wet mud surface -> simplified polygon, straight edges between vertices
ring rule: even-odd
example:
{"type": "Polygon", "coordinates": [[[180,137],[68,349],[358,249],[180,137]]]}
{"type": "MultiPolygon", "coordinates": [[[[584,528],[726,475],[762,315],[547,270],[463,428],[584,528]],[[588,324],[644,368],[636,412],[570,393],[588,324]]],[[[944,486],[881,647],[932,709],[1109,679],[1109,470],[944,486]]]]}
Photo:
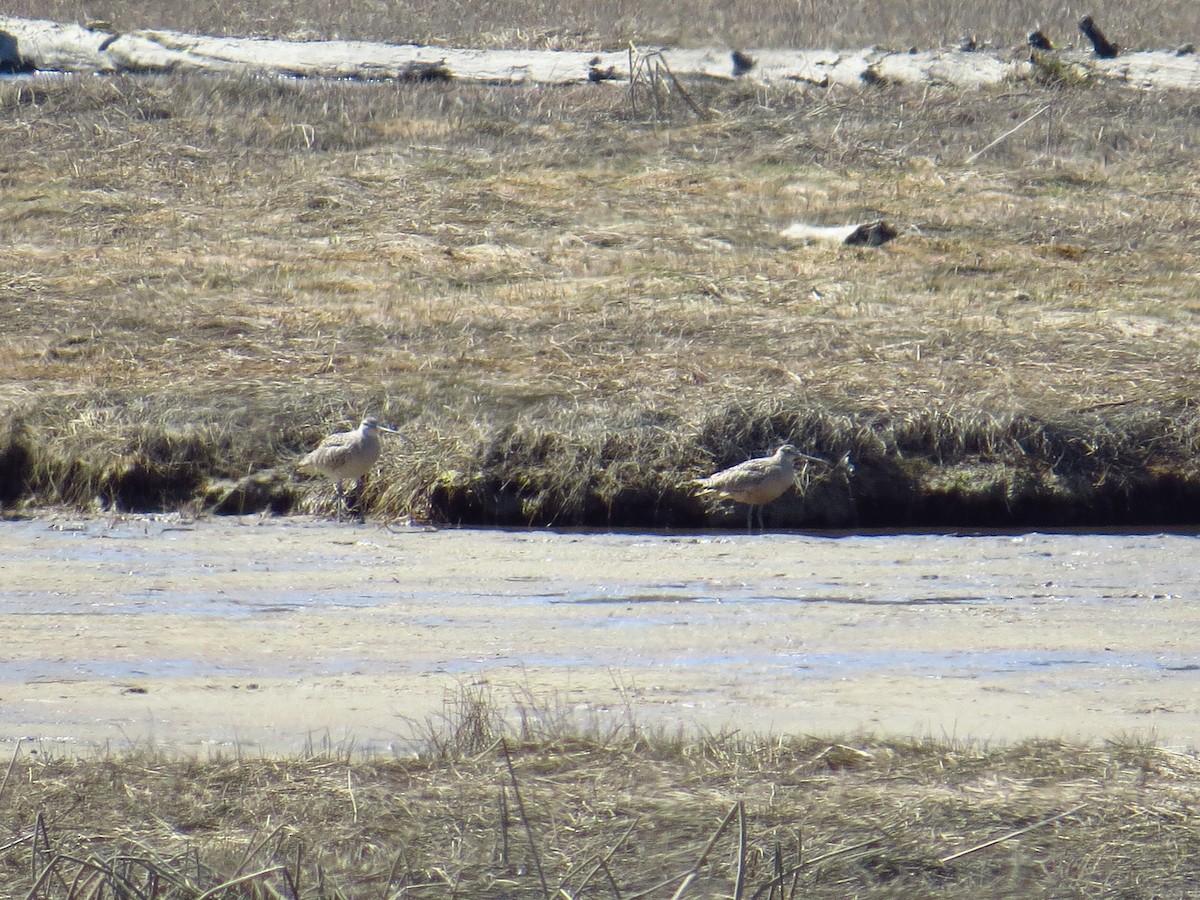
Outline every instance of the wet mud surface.
{"type": "Polygon", "coordinates": [[[185,522],[174,518],[82,519],[58,516],[0,523],[0,743],[123,747],[149,742],[175,748],[229,747],[285,754],[327,745],[402,750],[453,709],[464,692],[485,692],[497,706],[615,728],[629,724],[764,734],[877,734],[1001,742],[1040,737],[1090,741],[1137,737],[1183,748],[1200,746],[1200,539],[1188,534],[822,535],[643,534],[399,529],[299,519],[241,518],[185,522]]]}

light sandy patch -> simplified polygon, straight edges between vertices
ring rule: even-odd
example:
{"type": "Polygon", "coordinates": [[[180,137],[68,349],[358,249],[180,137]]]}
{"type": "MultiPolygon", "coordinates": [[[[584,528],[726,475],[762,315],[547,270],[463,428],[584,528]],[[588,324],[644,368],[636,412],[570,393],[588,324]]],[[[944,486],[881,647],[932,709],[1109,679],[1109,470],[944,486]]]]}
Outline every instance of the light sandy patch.
{"type": "Polygon", "coordinates": [[[454,705],[464,687],[489,691],[496,704],[566,712],[580,721],[780,734],[872,733],[1001,742],[1037,737],[1095,740],[1136,736],[1183,748],[1200,745],[1200,556],[1196,537],[1180,535],[1051,535],[818,537],[809,535],[623,534],[395,529],[294,519],[218,519],[183,524],[173,519],[78,520],[54,518],[0,524],[0,622],[5,638],[0,668],[0,740],[121,746],[148,741],[179,748],[234,744],[267,752],[292,752],[323,743],[405,748],[422,725],[454,705]]]}

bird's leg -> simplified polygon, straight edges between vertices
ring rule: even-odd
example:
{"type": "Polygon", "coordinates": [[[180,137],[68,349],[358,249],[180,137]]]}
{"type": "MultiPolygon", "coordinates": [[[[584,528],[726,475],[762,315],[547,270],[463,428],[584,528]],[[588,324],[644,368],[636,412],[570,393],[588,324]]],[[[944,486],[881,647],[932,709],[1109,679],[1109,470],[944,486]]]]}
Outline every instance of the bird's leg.
{"type": "Polygon", "coordinates": [[[336,481],[337,517],[337,521],[341,523],[343,516],[343,512],[345,508],[345,495],[343,481],[339,479],[336,481]]]}
{"type": "Polygon", "coordinates": [[[747,514],[747,533],[753,533],[753,516],[755,507],[753,504],[749,504],[747,514]]]}
{"type": "Polygon", "coordinates": [[[365,522],[365,513],[362,507],[362,500],[367,478],[364,474],[356,483],[354,498],[354,507],[352,511],[357,521],[365,522]]]}

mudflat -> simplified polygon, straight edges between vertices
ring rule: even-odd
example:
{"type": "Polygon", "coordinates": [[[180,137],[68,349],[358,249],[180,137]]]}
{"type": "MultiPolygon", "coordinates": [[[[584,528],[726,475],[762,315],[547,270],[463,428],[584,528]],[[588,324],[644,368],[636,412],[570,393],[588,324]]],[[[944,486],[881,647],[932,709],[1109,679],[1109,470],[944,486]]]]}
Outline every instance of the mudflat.
{"type": "Polygon", "coordinates": [[[1181,748],[1200,747],[1200,540],[1189,534],[849,535],[439,530],[290,518],[46,517],[0,523],[0,743],[123,747],[145,743],[187,750],[230,745],[274,755],[329,743],[403,750],[469,691],[487,691],[493,703],[518,715],[571,717],[609,729],[631,726],[764,734],[911,735],[995,743],[1040,737],[1088,741],[1138,737],[1181,748]]]}

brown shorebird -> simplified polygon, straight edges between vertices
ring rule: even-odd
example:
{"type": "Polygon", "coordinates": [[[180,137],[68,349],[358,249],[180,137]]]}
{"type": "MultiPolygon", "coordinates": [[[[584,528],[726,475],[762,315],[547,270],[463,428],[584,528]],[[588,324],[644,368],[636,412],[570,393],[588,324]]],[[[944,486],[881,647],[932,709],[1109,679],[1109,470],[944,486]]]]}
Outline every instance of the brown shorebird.
{"type": "Polygon", "coordinates": [[[695,481],[704,495],[721,497],[748,505],[747,520],[748,531],[753,531],[753,515],[757,508],[760,528],[766,527],[763,520],[763,507],[785,493],[796,481],[795,463],[801,459],[829,464],[824,460],[804,454],[791,444],[783,444],[769,457],[754,458],[695,481]]]}
{"type": "Polygon", "coordinates": [[[399,434],[395,429],[382,425],[372,416],[363,419],[358,429],[333,434],[327,437],[296,465],[300,472],[322,475],[335,481],[339,507],[338,518],[341,519],[343,510],[347,510],[343,481],[354,480],[361,486],[362,481],[381,455],[381,445],[378,431],[399,434]]]}

